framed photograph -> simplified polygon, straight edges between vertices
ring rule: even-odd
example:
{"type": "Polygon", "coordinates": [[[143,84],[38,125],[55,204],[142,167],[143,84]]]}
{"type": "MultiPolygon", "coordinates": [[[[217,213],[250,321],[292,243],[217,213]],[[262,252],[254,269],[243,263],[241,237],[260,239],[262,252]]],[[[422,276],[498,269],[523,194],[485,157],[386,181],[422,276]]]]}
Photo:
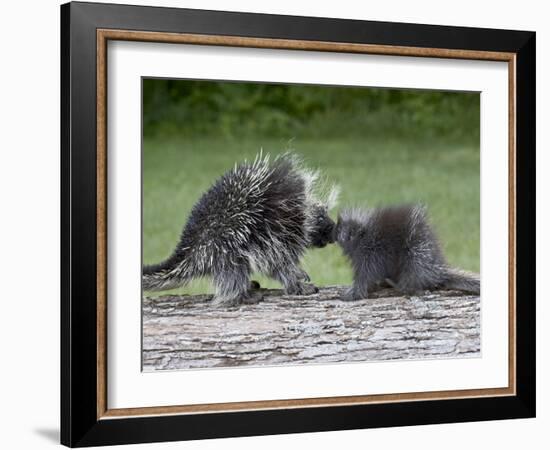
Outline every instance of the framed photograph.
{"type": "Polygon", "coordinates": [[[72,2],[61,6],[61,199],[62,203],[61,356],[61,442],[70,447],[535,417],[535,36],[533,32],[72,2]]]}

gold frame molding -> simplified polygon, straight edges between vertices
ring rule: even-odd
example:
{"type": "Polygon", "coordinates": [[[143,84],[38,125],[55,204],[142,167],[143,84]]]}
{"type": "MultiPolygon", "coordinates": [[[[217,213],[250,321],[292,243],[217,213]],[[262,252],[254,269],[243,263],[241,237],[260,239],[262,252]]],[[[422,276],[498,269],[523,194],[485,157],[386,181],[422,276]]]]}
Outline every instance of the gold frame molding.
{"type": "Polygon", "coordinates": [[[507,396],[516,395],[516,168],[515,130],[516,126],[516,53],[380,45],[240,37],[232,36],[166,33],[108,29],[97,29],[97,36],[97,340],[97,419],[102,420],[126,417],[227,412],[314,407],[339,406],[363,404],[507,396]],[[403,393],[391,394],[255,401],[190,405],[158,406],[131,408],[109,409],[107,403],[107,272],[107,110],[107,44],[109,40],[152,42],[278,49],[425,57],[498,61],[508,62],[509,84],[509,144],[508,148],[509,166],[509,231],[508,235],[509,255],[509,297],[508,387],[498,388],[403,393]]]}

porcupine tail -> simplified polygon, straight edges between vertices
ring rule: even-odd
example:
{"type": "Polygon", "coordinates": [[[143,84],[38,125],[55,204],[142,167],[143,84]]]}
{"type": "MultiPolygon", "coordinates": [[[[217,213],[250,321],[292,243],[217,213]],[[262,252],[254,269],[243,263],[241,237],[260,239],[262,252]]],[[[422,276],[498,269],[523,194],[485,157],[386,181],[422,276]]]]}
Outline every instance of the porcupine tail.
{"type": "Polygon", "coordinates": [[[465,292],[480,295],[480,279],[479,275],[474,273],[465,271],[458,269],[453,268],[449,268],[447,272],[447,278],[444,283],[444,287],[447,289],[451,289],[463,291],[465,292]]]}
{"type": "Polygon", "coordinates": [[[186,284],[193,276],[188,267],[186,259],[176,254],[174,254],[162,262],[157,264],[144,266],[142,273],[142,288],[146,291],[157,291],[177,288],[186,284]]]}

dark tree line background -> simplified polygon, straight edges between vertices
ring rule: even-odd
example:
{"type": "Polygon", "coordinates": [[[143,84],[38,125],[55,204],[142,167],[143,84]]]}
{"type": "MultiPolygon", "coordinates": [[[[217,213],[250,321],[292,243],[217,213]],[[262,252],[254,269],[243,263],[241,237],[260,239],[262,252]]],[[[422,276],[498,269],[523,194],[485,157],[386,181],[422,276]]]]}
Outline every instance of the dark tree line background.
{"type": "Polygon", "coordinates": [[[326,138],[347,136],[354,137],[380,135],[405,136],[417,139],[442,137],[447,140],[479,140],[479,93],[473,93],[355,87],[333,87],[310,85],[302,85],[155,79],[144,79],[143,84],[143,123],[145,136],[165,135],[176,135],[192,137],[215,136],[230,138],[257,136],[287,139],[295,137],[313,137],[326,138]]]}

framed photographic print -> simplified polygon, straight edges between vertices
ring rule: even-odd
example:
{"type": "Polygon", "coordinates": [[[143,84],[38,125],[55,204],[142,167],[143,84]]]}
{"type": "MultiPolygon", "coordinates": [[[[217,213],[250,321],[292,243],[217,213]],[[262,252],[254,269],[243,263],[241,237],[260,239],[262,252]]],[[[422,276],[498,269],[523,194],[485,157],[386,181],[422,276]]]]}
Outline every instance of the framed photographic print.
{"type": "Polygon", "coordinates": [[[70,447],[531,417],[535,414],[535,33],[531,32],[71,2],[61,7],[62,268],[61,329],[61,442],[70,447]]]}

